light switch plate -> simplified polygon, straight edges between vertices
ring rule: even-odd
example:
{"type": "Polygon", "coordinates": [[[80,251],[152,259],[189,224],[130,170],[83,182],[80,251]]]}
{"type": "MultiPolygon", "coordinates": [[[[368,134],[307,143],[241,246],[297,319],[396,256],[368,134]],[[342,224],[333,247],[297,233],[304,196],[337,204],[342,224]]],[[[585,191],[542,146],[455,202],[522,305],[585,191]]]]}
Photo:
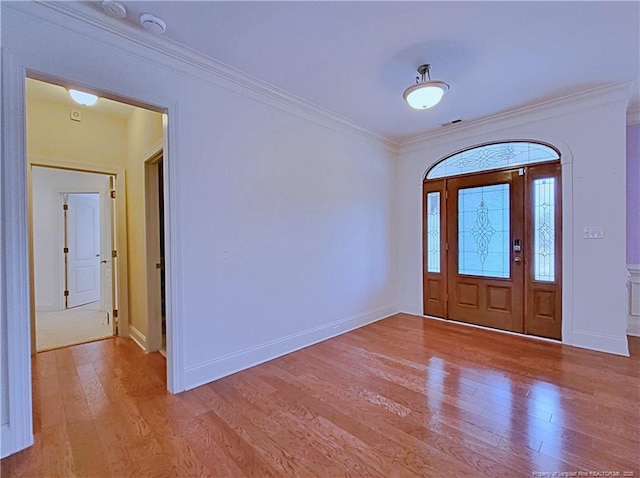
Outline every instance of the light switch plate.
{"type": "Polygon", "coordinates": [[[583,238],[586,239],[604,239],[605,233],[604,234],[604,229],[602,227],[588,226],[590,227],[585,227],[583,233],[583,238]]]}

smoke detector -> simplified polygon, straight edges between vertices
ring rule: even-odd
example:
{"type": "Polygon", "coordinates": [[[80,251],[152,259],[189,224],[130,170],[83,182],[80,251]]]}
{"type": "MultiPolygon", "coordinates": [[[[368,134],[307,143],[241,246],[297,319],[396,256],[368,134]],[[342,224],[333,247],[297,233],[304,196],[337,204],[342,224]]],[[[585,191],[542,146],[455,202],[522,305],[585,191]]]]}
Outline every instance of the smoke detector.
{"type": "Polygon", "coordinates": [[[102,9],[109,15],[120,19],[125,17],[127,13],[125,7],[121,4],[114,0],[104,0],[102,3],[102,9]]]}
{"type": "Polygon", "coordinates": [[[140,23],[143,28],[148,31],[155,34],[163,34],[166,30],[166,24],[164,20],[151,14],[145,13],[140,16],[140,23]]]}

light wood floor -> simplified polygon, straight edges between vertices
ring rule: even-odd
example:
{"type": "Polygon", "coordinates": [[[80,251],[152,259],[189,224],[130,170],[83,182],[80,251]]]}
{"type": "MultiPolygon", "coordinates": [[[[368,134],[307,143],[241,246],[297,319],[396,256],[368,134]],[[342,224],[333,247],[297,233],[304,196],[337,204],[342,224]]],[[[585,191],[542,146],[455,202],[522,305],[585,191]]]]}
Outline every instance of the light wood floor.
{"type": "Polygon", "coordinates": [[[164,390],[165,359],[159,354],[144,355],[130,339],[111,339],[38,354],[33,362],[34,384],[35,446],[2,460],[2,477],[93,476],[97,477],[242,476],[374,476],[386,477],[513,476],[532,477],[538,472],[620,472],[619,476],[640,476],[640,339],[631,338],[632,358],[625,358],[410,316],[399,315],[173,397],[164,390]]]}

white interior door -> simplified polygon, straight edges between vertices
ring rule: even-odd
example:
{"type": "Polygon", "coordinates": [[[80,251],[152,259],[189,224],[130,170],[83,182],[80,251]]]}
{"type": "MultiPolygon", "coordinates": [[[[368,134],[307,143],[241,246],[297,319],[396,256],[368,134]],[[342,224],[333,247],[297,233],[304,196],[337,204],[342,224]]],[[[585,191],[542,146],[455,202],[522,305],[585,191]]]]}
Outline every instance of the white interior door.
{"type": "Polygon", "coordinates": [[[67,308],[75,307],[100,300],[101,293],[100,286],[100,201],[98,192],[88,194],[67,194],[67,245],[68,249],[67,258],[67,308]]]}

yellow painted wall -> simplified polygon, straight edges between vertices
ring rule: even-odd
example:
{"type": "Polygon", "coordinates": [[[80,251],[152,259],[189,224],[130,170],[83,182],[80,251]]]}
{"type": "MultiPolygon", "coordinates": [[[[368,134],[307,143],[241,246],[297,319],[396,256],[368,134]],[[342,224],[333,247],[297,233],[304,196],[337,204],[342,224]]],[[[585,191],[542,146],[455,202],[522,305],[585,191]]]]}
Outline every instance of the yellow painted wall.
{"type": "Polygon", "coordinates": [[[130,324],[146,338],[148,333],[147,320],[147,292],[146,249],[145,245],[146,229],[144,175],[145,161],[157,152],[157,148],[161,145],[163,134],[161,114],[137,108],[131,115],[128,121],[128,159],[126,167],[127,173],[127,217],[128,251],[129,314],[130,324]]]}
{"type": "Polygon", "coordinates": [[[103,115],[88,107],[79,106],[82,116],[82,122],[71,121],[70,116],[70,108],[63,104],[30,98],[27,93],[27,152],[30,157],[34,155],[73,163],[103,165],[124,167],[127,159],[127,123],[125,118],[103,115]]]}

